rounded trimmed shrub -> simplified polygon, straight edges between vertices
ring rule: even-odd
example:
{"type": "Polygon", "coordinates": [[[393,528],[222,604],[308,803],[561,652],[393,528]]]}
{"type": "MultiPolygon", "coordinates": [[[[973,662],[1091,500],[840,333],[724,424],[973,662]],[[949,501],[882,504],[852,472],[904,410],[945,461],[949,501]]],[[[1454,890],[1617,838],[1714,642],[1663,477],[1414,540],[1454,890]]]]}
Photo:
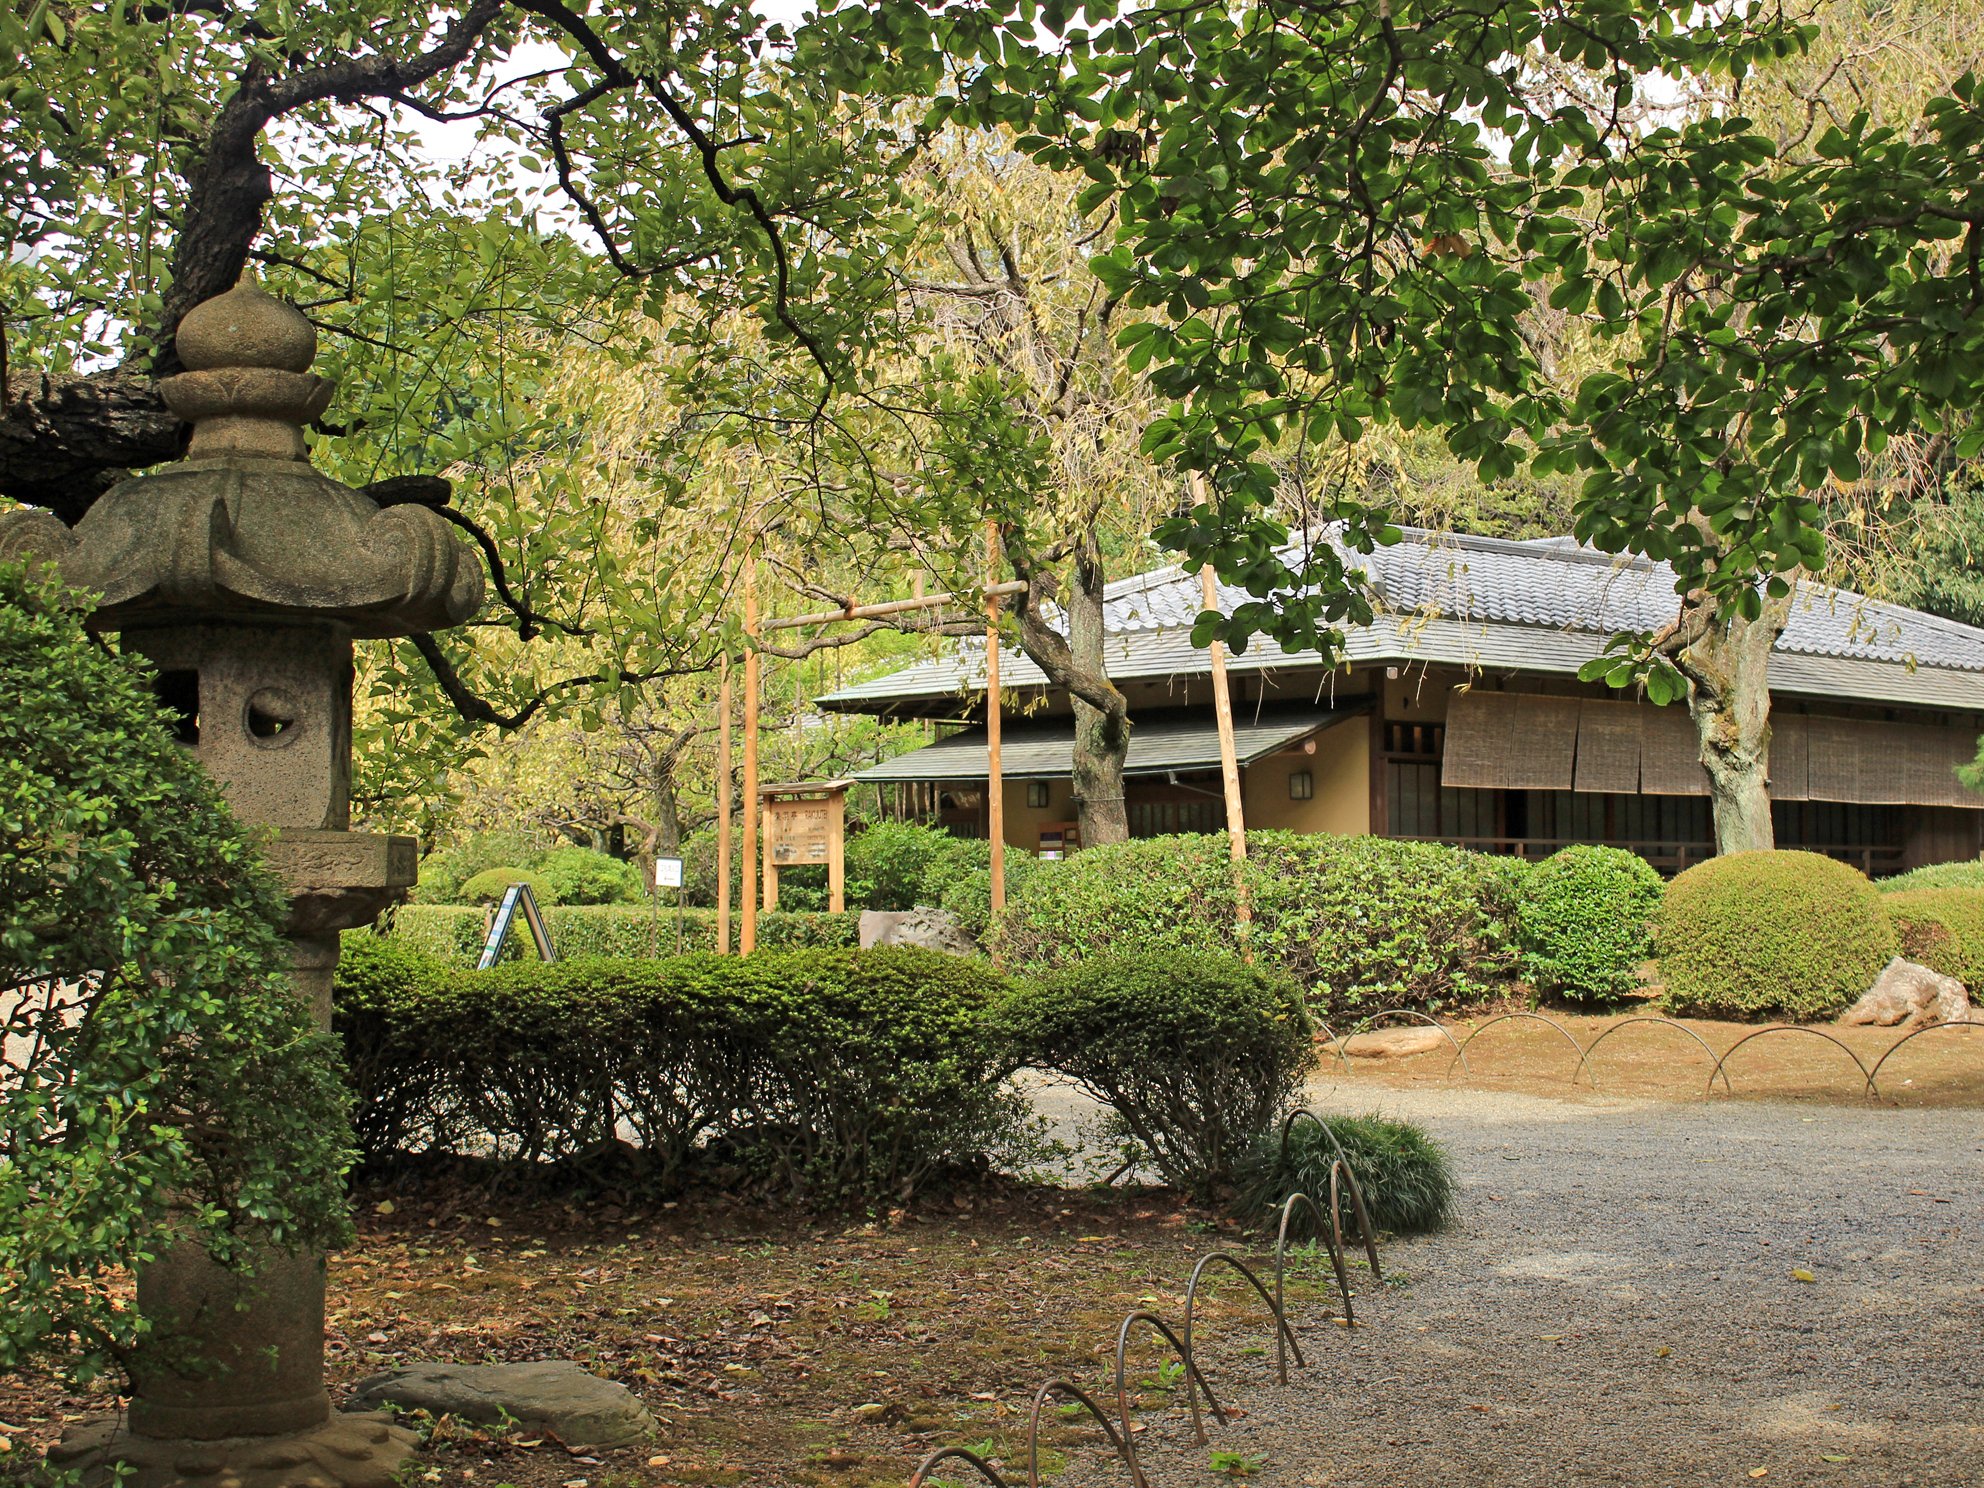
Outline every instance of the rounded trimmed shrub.
{"type": "MultiPolygon", "coordinates": [[[[1447,1152],[1426,1130],[1413,1124],[1372,1115],[1359,1117],[1333,1116],[1323,1118],[1335,1142],[1311,1121],[1298,1121],[1287,1132],[1285,1147],[1279,1130],[1251,1149],[1241,1171],[1236,1213],[1255,1222],[1277,1222],[1288,1195],[1303,1192],[1327,1210],[1331,1166],[1341,1153],[1354,1175],[1374,1227],[1397,1235],[1421,1233],[1442,1227],[1453,1215],[1458,1189],[1447,1152]]],[[[1300,1208],[1290,1226],[1291,1234],[1314,1235],[1314,1215],[1300,1208]]],[[[1341,1221],[1347,1234],[1354,1232],[1354,1211],[1346,1194],[1341,1221]]]]}
{"type": "Polygon", "coordinates": [[[646,897],[640,871],[634,864],[590,848],[575,846],[550,850],[539,857],[532,871],[548,883],[559,905],[640,904],[646,897]]]}
{"type": "Polygon", "coordinates": [[[1984,991],[1984,889],[1964,887],[1918,888],[1884,896],[1885,907],[1896,928],[1903,956],[1963,982],[1967,990],[1984,991]]]}
{"type": "Polygon", "coordinates": [[[1210,1197],[1228,1183],[1244,1153],[1274,1126],[1314,1061],[1312,1026],[1299,985],[1285,973],[1221,954],[1168,952],[1121,956],[1095,956],[1018,984],[1000,1014],[1017,1064],[1059,1072],[1111,1110],[1167,1182],[1200,1198],[1210,1197]]]}
{"type": "Polygon", "coordinates": [[[1881,896],[1863,874],[1847,865],[1808,851],[1743,852],[1713,859],[1687,870],[1669,884],[1657,924],[1656,945],[1669,1010],[1709,1017],[1830,1019],[1864,993],[1899,946],[1881,896]]]}
{"type": "Polygon", "coordinates": [[[430,852],[419,864],[419,878],[411,896],[414,903],[429,904],[459,903],[462,886],[479,872],[508,864],[534,862],[537,854],[534,846],[517,832],[478,832],[461,843],[430,852]]]}
{"type": "Polygon", "coordinates": [[[1877,886],[1884,894],[1899,894],[1917,890],[1955,888],[1984,890],[1984,861],[1967,860],[1925,866],[1879,881],[1877,886]]]}
{"type": "Polygon", "coordinates": [[[522,883],[529,887],[533,897],[541,908],[560,902],[553,886],[546,877],[532,870],[510,867],[495,867],[476,874],[461,885],[456,897],[465,903],[476,904],[498,902],[511,884],[522,883]]]}
{"type": "Polygon", "coordinates": [[[1652,954],[1651,926],[1662,902],[1663,880],[1645,860],[1632,852],[1600,845],[1573,845],[1557,852],[1531,869],[1516,897],[1515,914],[1524,974],[1538,992],[1579,999],[1610,1000],[1625,996],[1637,987],[1640,965],[1652,954]]]}

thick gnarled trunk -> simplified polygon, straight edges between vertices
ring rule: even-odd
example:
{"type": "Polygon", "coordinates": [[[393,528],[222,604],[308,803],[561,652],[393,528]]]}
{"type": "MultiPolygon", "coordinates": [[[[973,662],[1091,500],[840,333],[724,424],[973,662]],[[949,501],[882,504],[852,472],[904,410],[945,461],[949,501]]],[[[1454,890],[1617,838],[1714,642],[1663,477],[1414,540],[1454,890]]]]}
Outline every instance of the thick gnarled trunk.
{"type": "Polygon", "coordinates": [[[1767,787],[1770,737],[1769,656],[1789,617],[1790,599],[1768,600],[1756,620],[1715,613],[1712,601],[1702,594],[1686,597],[1675,633],[1687,641],[1672,653],[1676,665],[1689,682],[1688,706],[1696,728],[1701,761],[1709,776],[1717,854],[1772,849],[1774,829],[1767,787]]]}
{"type": "Polygon", "coordinates": [[[1124,841],[1130,836],[1123,778],[1131,730],[1127,701],[1107,675],[1103,602],[1107,573],[1092,533],[1075,546],[1072,586],[1062,605],[1069,624],[1066,639],[1043,620],[1041,611],[1052,595],[1052,577],[1034,570],[1023,556],[1015,555],[1015,569],[1031,586],[1015,605],[1023,649],[1054,685],[1067,690],[1073,703],[1075,731],[1072,776],[1081,840],[1085,846],[1124,841]]]}

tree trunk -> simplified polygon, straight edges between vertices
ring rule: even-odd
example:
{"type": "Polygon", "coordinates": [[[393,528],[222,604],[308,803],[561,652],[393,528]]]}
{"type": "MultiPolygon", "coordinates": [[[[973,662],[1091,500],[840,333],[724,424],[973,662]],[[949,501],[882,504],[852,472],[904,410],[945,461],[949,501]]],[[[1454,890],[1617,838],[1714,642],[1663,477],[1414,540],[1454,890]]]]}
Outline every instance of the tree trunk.
{"type": "Polygon", "coordinates": [[[675,777],[675,761],[671,759],[665,771],[658,771],[653,783],[656,836],[654,856],[679,857],[682,835],[675,777]]]}
{"type": "Polygon", "coordinates": [[[1709,775],[1717,854],[1771,849],[1775,844],[1772,814],[1767,788],[1770,737],[1768,672],[1770,652],[1788,620],[1791,599],[1767,600],[1758,619],[1718,615],[1706,595],[1691,595],[1684,599],[1676,632],[1689,638],[1674,654],[1674,662],[1689,682],[1689,710],[1696,726],[1701,761],[1709,775]]]}
{"type": "Polygon", "coordinates": [[[1131,727],[1126,698],[1107,676],[1103,603],[1106,580],[1104,561],[1092,533],[1076,544],[1073,585],[1064,605],[1069,631],[1065,639],[1043,620],[1041,612],[1051,592],[1051,578],[1035,571],[1024,555],[1014,555],[1015,572],[1030,584],[1026,595],[1015,598],[1023,649],[1053,684],[1068,691],[1073,705],[1075,730],[1072,776],[1081,840],[1085,846],[1124,841],[1130,836],[1123,778],[1131,727]]]}

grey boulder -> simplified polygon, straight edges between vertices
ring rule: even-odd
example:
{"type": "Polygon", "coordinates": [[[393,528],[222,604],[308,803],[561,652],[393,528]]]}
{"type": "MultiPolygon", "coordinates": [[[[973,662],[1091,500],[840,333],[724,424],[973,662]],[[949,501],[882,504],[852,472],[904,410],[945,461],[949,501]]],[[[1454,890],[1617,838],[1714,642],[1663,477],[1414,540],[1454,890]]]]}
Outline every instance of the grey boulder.
{"type": "Polygon", "coordinates": [[[1968,1019],[1971,1004],[1963,983],[1955,979],[1896,955],[1883,969],[1872,988],[1838,1019],[1842,1025],[1856,1025],[1921,1027],[1936,1023],[1968,1019]]]}
{"type": "Polygon", "coordinates": [[[353,1390],[353,1408],[393,1407],[449,1415],[478,1424],[497,1425],[512,1421],[523,1430],[547,1432],[569,1448],[580,1450],[627,1446],[651,1437],[657,1423],[638,1399],[622,1385],[601,1378],[566,1360],[487,1365],[417,1364],[391,1370],[362,1380],[353,1390]]]}
{"type": "Polygon", "coordinates": [[[862,911],[859,921],[859,945],[863,950],[878,945],[910,946],[967,956],[977,954],[978,948],[969,936],[947,912],[929,908],[918,908],[906,911],[862,911]]]}

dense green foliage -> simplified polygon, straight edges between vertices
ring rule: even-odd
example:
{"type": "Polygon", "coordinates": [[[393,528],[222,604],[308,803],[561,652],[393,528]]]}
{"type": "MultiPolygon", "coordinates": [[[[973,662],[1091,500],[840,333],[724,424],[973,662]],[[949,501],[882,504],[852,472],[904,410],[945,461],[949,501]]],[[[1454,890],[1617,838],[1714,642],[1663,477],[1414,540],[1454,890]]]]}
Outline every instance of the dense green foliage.
{"type": "Polygon", "coordinates": [[[460,897],[461,886],[480,872],[513,864],[527,866],[536,858],[536,851],[519,834],[506,833],[478,833],[458,845],[429,853],[421,862],[412,898],[415,903],[439,904],[464,902],[460,897]]]}
{"type": "Polygon", "coordinates": [[[1974,994],[1984,994],[1984,887],[1930,887],[1912,889],[1885,896],[1882,902],[1894,924],[1903,956],[1961,981],[1974,994]]]}
{"type": "MultiPolygon", "coordinates": [[[[657,957],[675,954],[677,944],[677,911],[664,906],[547,906],[544,919],[560,959],[657,957]]],[[[475,964],[487,934],[485,908],[422,905],[402,907],[393,915],[391,938],[405,946],[450,964],[475,964]]],[[[853,947],[858,941],[858,913],[775,912],[758,916],[759,945],[765,949],[853,947]]],[[[685,910],[681,916],[681,944],[684,951],[715,950],[717,915],[707,910],[685,910]]],[[[518,925],[505,946],[506,960],[528,955],[528,933],[518,925]]],[[[732,942],[738,933],[733,914],[732,942]]]]}
{"type": "Polygon", "coordinates": [[[1876,886],[1885,894],[1894,894],[1923,889],[1957,888],[1984,889],[1984,862],[1967,860],[1925,866],[1879,881],[1876,886]]]}
{"type": "Polygon", "coordinates": [[[1811,852],[1776,851],[1731,854],[1691,867],[1669,884],[1657,925],[1656,946],[1667,1008],[1680,1013],[1714,1017],[1815,1019],[1832,1017],[1865,993],[1898,946],[1882,897],[1858,870],[1811,852]]]}
{"type": "Polygon", "coordinates": [[[1228,1182],[1243,1153],[1280,1117],[1314,1061],[1312,1028],[1298,984],[1283,973],[1254,967],[1227,955],[1199,951],[1090,956],[1018,984],[1000,1014],[1017,1063],[1060,1072],[1111,1111],[1166,1181],[1200,1198],[1211,1197],[1228,1182]]]}
{"type": "MultiPolygon", "coordinates": [[[[992,940],[991,881],[989,866],[976,866],[959,875],[946,886],[938,900],[938,906],[951,916],[963,932],[984,946],[992,940]]],[[[1009,906],[1033,877],[1055,872],[1060,867],[1059,861],[1043,859],[1022,851],[1011,851],[1005,856],[1005,876],[1009,906]]]]}
{"type": "Polygon", "coordinates": [[[614,1151],[616,1124],[631,1129],[640,1179],[665,1189],[682,1183],[697,1165],[719,1182],[731,1174],[775,1193],[821,1199],[896,1198],[947,1172],[977,1165],[1015,1139],[1021,1119],[988,1018],[1003,983],[984,964],[917,950],[763,952],[745,959],[698,954],[664,960],[591,959],[506,966],[487,973],[457,970],[379,938],[349,937],[338,980],[336,1019],[358,1087],[362,1148],[372,1162],[421,1151],[472,1151],[488,1140],[502,1157],[528,1162],[597,1162],[614,1151]]]}
{"type": "Polygon", "coordinates": [[[580,905],[639,904],[646,898],[639,869],[633,864],[594,849],[570,846],[535,852],[524,841],[509,834],[480,834],[458,847],[435,852],[422,861],[415,901],[427,905],[477,905],[500,898],[504,888],[514,882],[527,882],[541,907],[553,904],[580,905]]]}
{"type": "MultiPolygon", "coordinates": [[[[1340,1155],[1354,1174],[1373,1226],[1395,1234],[1416,1234],[1438,1229],[1452,1217],[1458,1189],[1446,1150],[1420,1126],[1375,1116],[1325,1118],[1329,1136],[1308,1120],[1296,1121],[1284,1134],[1277,1129],[1251,1149],[1240,1171],[1236,1212],[1256,1222],[1278,1224],[1282,1208],[1291,1193],[1308,1194],[1326,1214],[1330,1203],[1330,1169],[1340,1155]]],[[[1309,1237],[1315,1234],[1314,1215],[1298,1206],[1289,1233],[1309,1237]]],[[[1355,1213],[1346,1188],[1341,1197],[1341,1223],[1347,1237],[1355,1233],[1355,1213]]]]}
{"type": "Polygon", "coordinates": [[[646,899],[640,871],[634,864],[590,848],[574,846],[554,849],[543,854],[531,866],[535,873],[549,885],[558,904],[575,905],[640,904],[646,899]]]}
{"type": "MultiPolygon", "coordinates": [[[[1436,845],[1364,837],[1250,832],[1245,876],[1253,912],[1252,951],[1296,977],[1326,1019],[1400,1003],[1433,1010],[1463,1007],[1504,995],[1514,966],[1513,892],[1524,871],[1520,863],[1436,845]]],[[[1135,950],[1238,951],[1233,872],[1224,835],[1149,838],[1090,849],[1014,882],[998,937],[1015,966],[1060,966],[1090,956],[1135,950]]]]}
{"type": "Polygon", "coordinates": [[[467,904],[486,904],[499,902],[512,884],[525,884],[540,907],[556,905],[559,898],[550,880],[533,870],[509,866],[499,866],[482,871],[461,884],[457,897],[467,904]]]}
{"type": "Polygon", "coordinates": [[[1561,850],[1528,871],[1515,903],[1524,975],[1538,993],[1582,999],[1613,1000],[1635,990],[1641,964],[1652,954],[1651,927],[1662,901],[1663,880],[1643,858],[1629,851],[1598,845],[1575,845],[1561,850]]]}
{"type": "Polygon", "coordinates": [[[0,571],[0,906],[0,1335],[0,1370],[41,1363],[85,1377],[113,1364],[142,1330],[123,1296],[124,1271],[179,1240],[202,1244],[223,1263],[236,1260],[246,1239],[288,1247],[337,1241],[346,1229],[342,1184],[349,1132],[334,1053],[288,985],[289,950],[278,934],[288,902],[194,760],[174,743],[140,672],[90,639],[70,602],[15,565],[0,571]]]}

